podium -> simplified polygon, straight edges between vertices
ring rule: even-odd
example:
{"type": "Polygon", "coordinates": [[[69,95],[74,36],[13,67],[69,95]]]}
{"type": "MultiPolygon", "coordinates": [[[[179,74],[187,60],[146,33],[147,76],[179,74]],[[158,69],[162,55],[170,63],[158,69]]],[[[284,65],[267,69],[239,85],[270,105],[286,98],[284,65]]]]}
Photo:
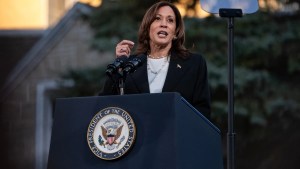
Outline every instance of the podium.
{"type": "Polygon", "coordinates": [[[110,169],[223,169],[222,150],[220,131],[213,124],[194,108],[182,97],[177,93],[163,93],[159,94],[140,94],[116,96],[101,96],[89,97],[67,98],[57,99],[55,107],[54,120],[48,162],[48,169],[65,169],[69,168],[76,169],[99,169],[103,168],[110,169]],[[97,112],[108,107],[118,107],[128,112],[134,121],[136,129],[136,138],[130,150],[123,157],[113,160],[104,160],[99,158],[91,151],[87,142],[87,131],[91,120],[97,112]]]}

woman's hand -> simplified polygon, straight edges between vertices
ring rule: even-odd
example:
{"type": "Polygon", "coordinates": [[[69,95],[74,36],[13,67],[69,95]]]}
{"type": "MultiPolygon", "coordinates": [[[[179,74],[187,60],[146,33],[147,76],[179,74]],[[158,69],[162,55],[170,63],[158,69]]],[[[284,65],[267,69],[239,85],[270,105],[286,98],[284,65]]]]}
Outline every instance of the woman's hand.
{"type": "Polygon", "coordinates": [[[132,47],[133,49],[134,44],[135,43],[129,40],[122,40],[121,42],[117,44],[116,49],[116,57],[124,56],[124,55],[128,57],[129,57],[129,56],[131,52],[132,47]]]}

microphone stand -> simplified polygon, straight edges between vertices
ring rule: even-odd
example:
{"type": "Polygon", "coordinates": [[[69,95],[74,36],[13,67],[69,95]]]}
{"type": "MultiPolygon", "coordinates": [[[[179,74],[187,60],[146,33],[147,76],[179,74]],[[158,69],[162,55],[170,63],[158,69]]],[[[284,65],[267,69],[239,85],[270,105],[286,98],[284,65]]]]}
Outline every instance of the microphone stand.
{"type": "Polygon", "coordinates": [[[234,130],[234,52],[233,48],[234,36],[233,32],[234,30],[234,18],[237,17],[242,17],[242,10],[240,9],[235,9],[221,8],[220,7],[219,12],[220,17],[224,17],[228,18],[228,123],[227,144],[227,169],[234,169],[235,167],[235,138],[236,134],[234,130]]]}
{"type": "Polygon", "coordinates": [[[118,69],[118,74],[120,78],[118,80],[119,93],[120,95],[124,95],[124,91],[125,81],[128,74],[135,72],[138,67],[142,65],[143,62],[145,62],[146,57],[143,57],[139,58],[137,57],[127,62],[125,66],[122,68],[118,69]]]}
{"type": "Polygon", "coordinates": [[[120,70],[119,71],[120,78],[118,80],[119,91],[119,95],[124,95],[124,88],[125,84],[124,86],[125,83],[124,82],[126,77],[125,77],[123,72],[120,70]]]}
{"type": "Polygon", "coordinates": [[[137,58],[135,58],[128,62],[127,63],[123,69],[121,71],[119,68],[119,76],[120,74],[119,83],[120,95],[124,95],[124,89],[125,83],[124,83],[128,74],[131,73],[135,72],[137,68],[137,67],[141,66],[142,62],[144,62],[145,59],[141,59],[136,57],[137,58]]]}
{"type": "Polygon", "coordinates": [[[120,92],[119,90],[120,94],[119,92],[120,95],[124,95],[124,82],[123,78],[120,78],[119,81],[119,88],[120,92]]]}

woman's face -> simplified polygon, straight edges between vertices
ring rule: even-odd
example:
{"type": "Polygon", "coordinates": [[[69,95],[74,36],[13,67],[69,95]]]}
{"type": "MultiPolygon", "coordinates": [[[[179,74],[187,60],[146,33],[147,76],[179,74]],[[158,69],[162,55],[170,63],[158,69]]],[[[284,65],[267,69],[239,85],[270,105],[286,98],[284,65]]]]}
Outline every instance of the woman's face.
{"type": "Polygon", "coordinates": [[[176,26],[176,17],[171,7],[167,6],[164,6],[160,8],[157,13],[155,19],[150,26],[149,36],[150,38],[150,44],[154,45],[163,46],[170,46],[172,45],[172,41],[176,35],[175,36],[176,26]]]}

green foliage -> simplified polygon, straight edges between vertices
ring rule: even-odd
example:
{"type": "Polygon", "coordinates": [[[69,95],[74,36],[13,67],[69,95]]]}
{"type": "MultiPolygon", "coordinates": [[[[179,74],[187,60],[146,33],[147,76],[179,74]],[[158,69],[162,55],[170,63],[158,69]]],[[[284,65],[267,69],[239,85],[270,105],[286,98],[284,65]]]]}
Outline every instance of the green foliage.
{"type": "Polygon", "coordinates": [[[95,39],[92,46],[97,49],[103,51],[113,51],[116,44],[120,41],[124,39],[129,39],[137,42],[137,33],[138,27],[142,19],[143,15],[148,7],[153,4],[153,0],[144,1],[134,0],[116,0],[114,1],[104,1],[103,3],[90,19],[91,23],[91,26],[95,29],[96,33],[95,39]]]}
{"type": "Polygon", "coordinates": [[[105,69],[100,67],[101,68],[87,68],[79,70],[70,70],[64,74],[63,74],[61,78],[68,81],[74,82],[74,85],[66,91],[65,95],[69,97],[88,96],[93,96],[98,95],[104,83],[105,75],[105,69]]]}
{"type": "MultiPolygon", "coordinates": [[[[283,99],[282,94],[291,97],[293,91],[285,90],[297,82],[296,76],[299,72],[299,48],[295,47],[300,45],[300,28],[295,25],[300,25],[299,16],[288,16],[282,15],[280,16],[269,13],[259,12],[252,15],[247,15],[242,18],[235,19],[234,39],[235,55],[235,82],[234,86],[235,102],[235,113],[239,116],[246,118],[248,123],[259,125],[267,125],[269,116],[273,113],[278,113],[278,110],[271,108],[275,105],[279,104],[278,99],[281,98],[282,102],[288,104],[291,98],[283,99]],[[295,79],[288,81],[282,79],[289,79],[291,78],[295,79]]],[[[185,18],[187,41],[187,46],[194,51],[203,53],[208,62],[209,79],[212,90],[213,98],[213,107],[214,117],[218,122],[227,112],[227,39],[227,25],[226,18],[219,18],[213,16],[202,20],[194,18],[185,18]]],[[[296,105],[290,109],[298,109],[296,105]]],[[[299,97],[292,97],[298,101],[299,97]]]]}

